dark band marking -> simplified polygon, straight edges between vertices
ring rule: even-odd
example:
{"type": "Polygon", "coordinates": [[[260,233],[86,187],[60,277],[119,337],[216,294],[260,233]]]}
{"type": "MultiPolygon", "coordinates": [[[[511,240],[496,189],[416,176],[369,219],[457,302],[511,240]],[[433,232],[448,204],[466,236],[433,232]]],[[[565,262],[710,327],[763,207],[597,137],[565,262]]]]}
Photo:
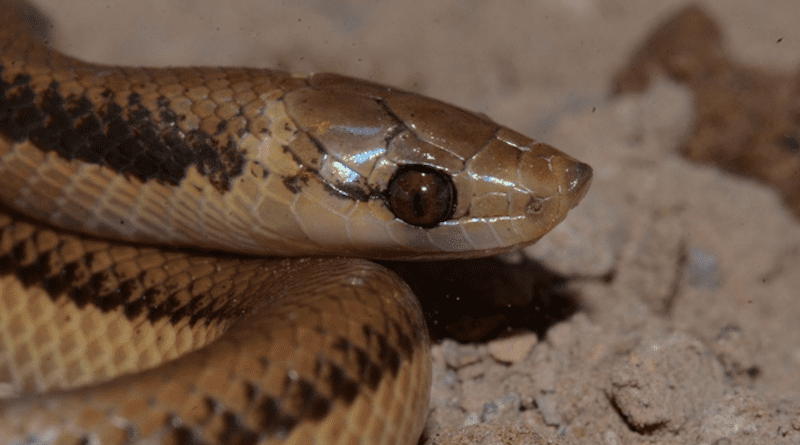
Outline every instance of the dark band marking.
{"type": "MultiPolygon", "coordinates": [[[[148,277],[149,269],[138,272],[136,276],[124,277],[113,262],[106,267],[92,272],[98,262],[99,253],[87,252],[78,258],[66,261],[73,249],[86,249],[80,238],[69,236],[61,237],[59,242],[41,251],[37,244],[36,239],[47,239],[55,235],[48,229],[29,225],[21,215],[16,221],[0,211],[0,219],[5,219],[5,226],[0,228],[0,246],[9,246],[0,252],[0,274],[13,274],[26,287],[38,287],[46,291],[53,300],[66,297],[80,308],[92,305],[106,313],[122,308],[127,319],[134,320],[145,314],[148,321],[154,323],[166,318],[174,325],[188,319],[190,327],[200,323],[209,324],[215,321],[237,316],[250,299],[246,297],[236,299],[237,303],[218,305],[212,296],[220,296],[228,291],[229,282],[221,282],[202,294],[190,294],[191,284],[178,286],[171,285],[175,280],[156,281],[148,277]],[[14,233],[30,233],[22,239],[15,239],[14,233]]],[[[344,352],[357,363],[360,380],[375,390],[385,370],[396,376],[402,360],[413,355],[415,342],[394,322],[387,326],[393,331],[390,336],[365,325],[362,330],[370,345],[369,350],[377,351],[377,357],[373,358],[369,351],[354,345],[343,337],[334,342],[333,347],[344,352]],[[400,347],[395,347],[387,338],[398,338],[400,347]]],[[[318,363],[317,369],[321,374],[326,366],[318,363]]],[[[99,251],[105,256],[109,254],[110,247],[99,251]]],[[[330,378],[342,379],[334,373],[330,378]]]]}
{"type": "MultiPolygon", "coordinates": [[[[209,324],[222,319],[230,318],[243,310],[240,306],[247,303],[247,299],[238,299],[238,304],[214,305],[214,299],[205,294],[191,295],[188,288],[170,288],[163,282],[146,286],[148,270],[144,270],[134,277],[121,280],[113,266],[92,273],[90,265],[94,262],[95,254],[90,252],[71,262],[65,262],[63,249],[80,248],[75,246],[66,247],[64,240],[49,250],[41,251],[36,247],[36,241],[46,229],[32,231],[31,235],[20,240],[14,240],[14,222],[0,229],[0,242],[10,247],[0,253],[0,274],[15,275],[26,288],[38,287],[46,291],[52,299],[69,298],[79,309],[91,304],[105,313],[123,308],[126,318],[133,320],[145,314],[148,321],[154,323],[166,317],[174,324],[187,318],[191,327],[199,323],[209,324]]],[[[27,225],[23,221],[16,224],[27,225]]]]}
{"type": "Polygon", "coordinates": [[[353,380],[348,377],[340,367],[331,365],[328,370],[328,374],[326,378],[329,387],[333,389],[333,397],[344,401],[348,405],[353,403],[360,390],[358,384],[353,380]]]}
{"type": "MultiPolygon", "coordinates": [[[[107,166],[119,173],[135,177],[142,181],[155,180],[176,186],[185,178],[190,167],[195,166],[221,194],[228,191],[232,181],[243,173],[245,158],[231,135],[219,142],[203,130],[182,131],[177,124],[181,117],[172,110],[166,97],[158,99],[158,110],[146,109],[137,93],[130,93],[127,97],[128,106],[124,109],[114,101],[115,93],[107,89],[101,96],[105,102],[95,103],[85,96],[61,96],[58,82],[53,81],[46,90],[38,94],[31,88],[31,75],[19,74],[9,84],[0,77],[0,134],[14,142],[29,140],[42,151],[57,153],[66,160],[80,160],[88,163],[107,166]]],[[[217,136],[221,136],[227,126],[224,121],[217,126],[217,136]]],[[[0,75],[5,67],[0,65],[0,75]]]]}

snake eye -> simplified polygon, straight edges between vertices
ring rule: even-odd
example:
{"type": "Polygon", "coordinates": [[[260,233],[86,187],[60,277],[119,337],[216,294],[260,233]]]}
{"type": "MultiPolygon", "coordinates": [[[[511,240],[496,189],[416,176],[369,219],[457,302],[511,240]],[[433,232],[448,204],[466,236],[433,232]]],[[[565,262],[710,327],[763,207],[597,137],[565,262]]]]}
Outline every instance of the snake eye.
{"type": "Polygon", "coordinates": [[[438,169],[419,165],[401,166],[389,182],[387,193],[387,200],[391,210],[397,218],[411,225],[428,228],[433,227],[451,218],[455,210],[456,191],[452,181],[448,175],[438,169]]]}

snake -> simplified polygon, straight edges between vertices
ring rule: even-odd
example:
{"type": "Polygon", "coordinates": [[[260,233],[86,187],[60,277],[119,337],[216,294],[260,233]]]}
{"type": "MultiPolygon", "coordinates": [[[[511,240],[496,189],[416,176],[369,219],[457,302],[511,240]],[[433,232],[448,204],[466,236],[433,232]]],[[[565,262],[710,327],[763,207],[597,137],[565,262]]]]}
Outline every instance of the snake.
{"type": "Polygon", "coordinates": [[[425,426],[431,383],[430,341],[418,300],[399,276],[370,260],[426,260],[482,257],[532,244],[558,224],[586,193],[593,173],[587,164],[472,112],[399,89],[336,74],[296,74],[257,68],[112,66],[86,62],[54,51],[33,32],[27,4],[6,0],[0,3],[0,443],[5,444],[399,444],[416,444],[425,426]]]}

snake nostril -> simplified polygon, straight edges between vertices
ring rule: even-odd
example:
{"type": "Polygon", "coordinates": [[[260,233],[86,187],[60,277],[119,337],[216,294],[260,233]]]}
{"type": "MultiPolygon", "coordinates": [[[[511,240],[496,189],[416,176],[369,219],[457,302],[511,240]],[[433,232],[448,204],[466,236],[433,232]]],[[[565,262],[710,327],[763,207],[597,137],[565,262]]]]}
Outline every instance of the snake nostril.
{"type": "Polygon", "coordinates": [[[544,199],[537,197],[532,197],[528,203],[526,207],[526,213],[529,215],[534,215],[539,214],[542,210],[544,206],[544,199]]]}

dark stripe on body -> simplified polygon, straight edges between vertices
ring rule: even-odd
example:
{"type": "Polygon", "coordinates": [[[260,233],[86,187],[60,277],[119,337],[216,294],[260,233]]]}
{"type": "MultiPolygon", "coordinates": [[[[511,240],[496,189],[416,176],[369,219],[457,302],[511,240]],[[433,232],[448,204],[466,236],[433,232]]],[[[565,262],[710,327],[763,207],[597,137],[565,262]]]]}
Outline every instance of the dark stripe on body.
{"type": "MultiPolygon", "coordinates": [[[[85,96],[62,97],[58,82],[53,81],[46,90],[37,95],[31,86],[31,75],[18,74],[10,84],[0,77],[0,135],[14,142],[30,141],[43,152],[55,152],[67,160],[80,160],[91,164],[104,165],[120,173],[133,176],[144,182],[153,179],[176,186],[185,178],[190,167],[195,166],[221,194],[229,190],[231,181],[242,174],[245,160],[231,134],[225,143],[216,142],[211,135],[202,130],[182,131],[177,124],[180,119],[179,115],[169,108],[169,102],[165,97],[158,100],[158,110],[150,110],[144,107],[138,94],[130,92],[127,97],[128,106],[125,110],[114,101],[115,93],[109,89],[103,93],[103,103],[94,103],[85,96]]],[[[6,68],[0,64],[0,76],[6,68]]],[[[220,134],[227,125],[219,125],[220,134]]]]}

